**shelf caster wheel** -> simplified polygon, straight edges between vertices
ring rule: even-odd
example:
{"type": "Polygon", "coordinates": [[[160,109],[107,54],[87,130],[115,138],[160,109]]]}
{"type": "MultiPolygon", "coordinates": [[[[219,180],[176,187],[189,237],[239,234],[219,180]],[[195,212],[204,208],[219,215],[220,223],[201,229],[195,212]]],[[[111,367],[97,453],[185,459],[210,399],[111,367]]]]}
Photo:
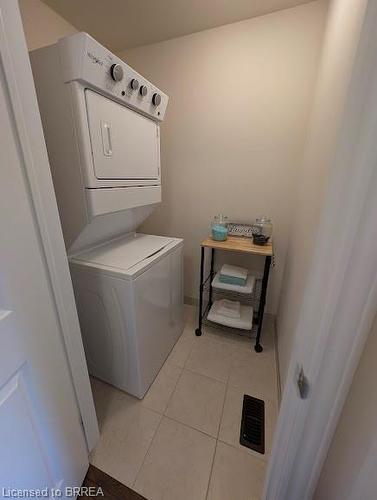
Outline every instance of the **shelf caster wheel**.
{"type": "Polygon", "coordinates": [[[261,344],[256,344],[254,348],[257,353],[259,353],[263,351],[263,348],[261,344]]]}
{"type": "Polygon", "coordinates": [[[201,329],[197,328],[195,331],[195,335],[197,336],[201,336],[202,334],[202,333],[201,329]]]}

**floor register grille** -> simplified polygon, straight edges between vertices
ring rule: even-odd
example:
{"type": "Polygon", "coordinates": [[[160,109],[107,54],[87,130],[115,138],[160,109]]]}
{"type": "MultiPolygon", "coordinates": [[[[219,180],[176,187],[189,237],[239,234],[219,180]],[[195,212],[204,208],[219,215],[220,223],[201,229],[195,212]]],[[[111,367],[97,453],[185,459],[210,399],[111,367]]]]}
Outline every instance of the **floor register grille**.
{"type": "Polygon", "coordinates": [[[265,454],[265,406],[264,401],[248,395],[244,395],[240,434],[240,444],[262,454],[265,454]]]}

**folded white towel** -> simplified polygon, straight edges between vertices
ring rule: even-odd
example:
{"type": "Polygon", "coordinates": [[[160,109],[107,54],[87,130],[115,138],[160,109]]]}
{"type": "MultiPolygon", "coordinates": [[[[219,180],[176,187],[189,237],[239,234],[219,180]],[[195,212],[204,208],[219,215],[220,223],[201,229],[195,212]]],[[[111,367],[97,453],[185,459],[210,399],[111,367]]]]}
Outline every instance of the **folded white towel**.
{"type": "Polygon", "coordinates": [[[230,318],[218,313],[219,301],[215,301],[208,314],[207,319],[214,322],[230,327],[235,328],[246,330],[251,330],[252,326],[253,316],[253,308],[250,306],[241,305],[241,314],[240,318],[230,318]]]}
{"type": "Polygon", "coordinates": [[[240,302],[236,301],[226,300],[228,299],[223,299],[219,301],[218,315],[219,314],[232,318],[240,318],[240,302]]]}
{"type": "Polygon", "coordinates": [[[224,264],[221,269],[220,274],[234,277],[244,279],[246,280],[248,275],[248,270],[244,268],[236,266],[225,264],[224,264]]]}

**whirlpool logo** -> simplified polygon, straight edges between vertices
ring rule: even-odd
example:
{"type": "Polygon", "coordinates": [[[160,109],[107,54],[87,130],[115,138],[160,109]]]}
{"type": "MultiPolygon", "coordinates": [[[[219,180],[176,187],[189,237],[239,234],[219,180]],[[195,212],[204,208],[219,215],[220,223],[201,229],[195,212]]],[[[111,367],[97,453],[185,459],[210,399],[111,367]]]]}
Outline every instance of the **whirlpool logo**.
{"type": "Polygon", "coordinates": [[[101,60],[96,56],[92,53],[88,51],[87,54],[87,56],[91,59],[93,63],[98,64],[102,66],[104,64],[102,60],[101,60]]]}

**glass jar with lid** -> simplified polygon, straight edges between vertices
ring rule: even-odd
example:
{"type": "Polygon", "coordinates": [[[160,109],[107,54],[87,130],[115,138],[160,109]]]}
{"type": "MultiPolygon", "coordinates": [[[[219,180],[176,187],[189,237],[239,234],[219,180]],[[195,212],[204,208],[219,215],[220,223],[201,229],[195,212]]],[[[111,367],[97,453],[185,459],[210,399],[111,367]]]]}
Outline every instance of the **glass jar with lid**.
{"type": "Polygon", "coordinates": [[[262,217],[257,218],[253,226],[253,230],[254,240],[258,240],[262,243],[266,243],[271,238],[273,229],[273,225],[271,219],[265,216],[260,216],[262,217]]]}
{"type": "Polygon", "coordinates": [[[217,241],[225,241],[227,238],[228,231],[227,227],[228,223],[228,219],[225,215],[221,214],[217,214],[214,218],[211,226],[212,238],[217,241]]]}

